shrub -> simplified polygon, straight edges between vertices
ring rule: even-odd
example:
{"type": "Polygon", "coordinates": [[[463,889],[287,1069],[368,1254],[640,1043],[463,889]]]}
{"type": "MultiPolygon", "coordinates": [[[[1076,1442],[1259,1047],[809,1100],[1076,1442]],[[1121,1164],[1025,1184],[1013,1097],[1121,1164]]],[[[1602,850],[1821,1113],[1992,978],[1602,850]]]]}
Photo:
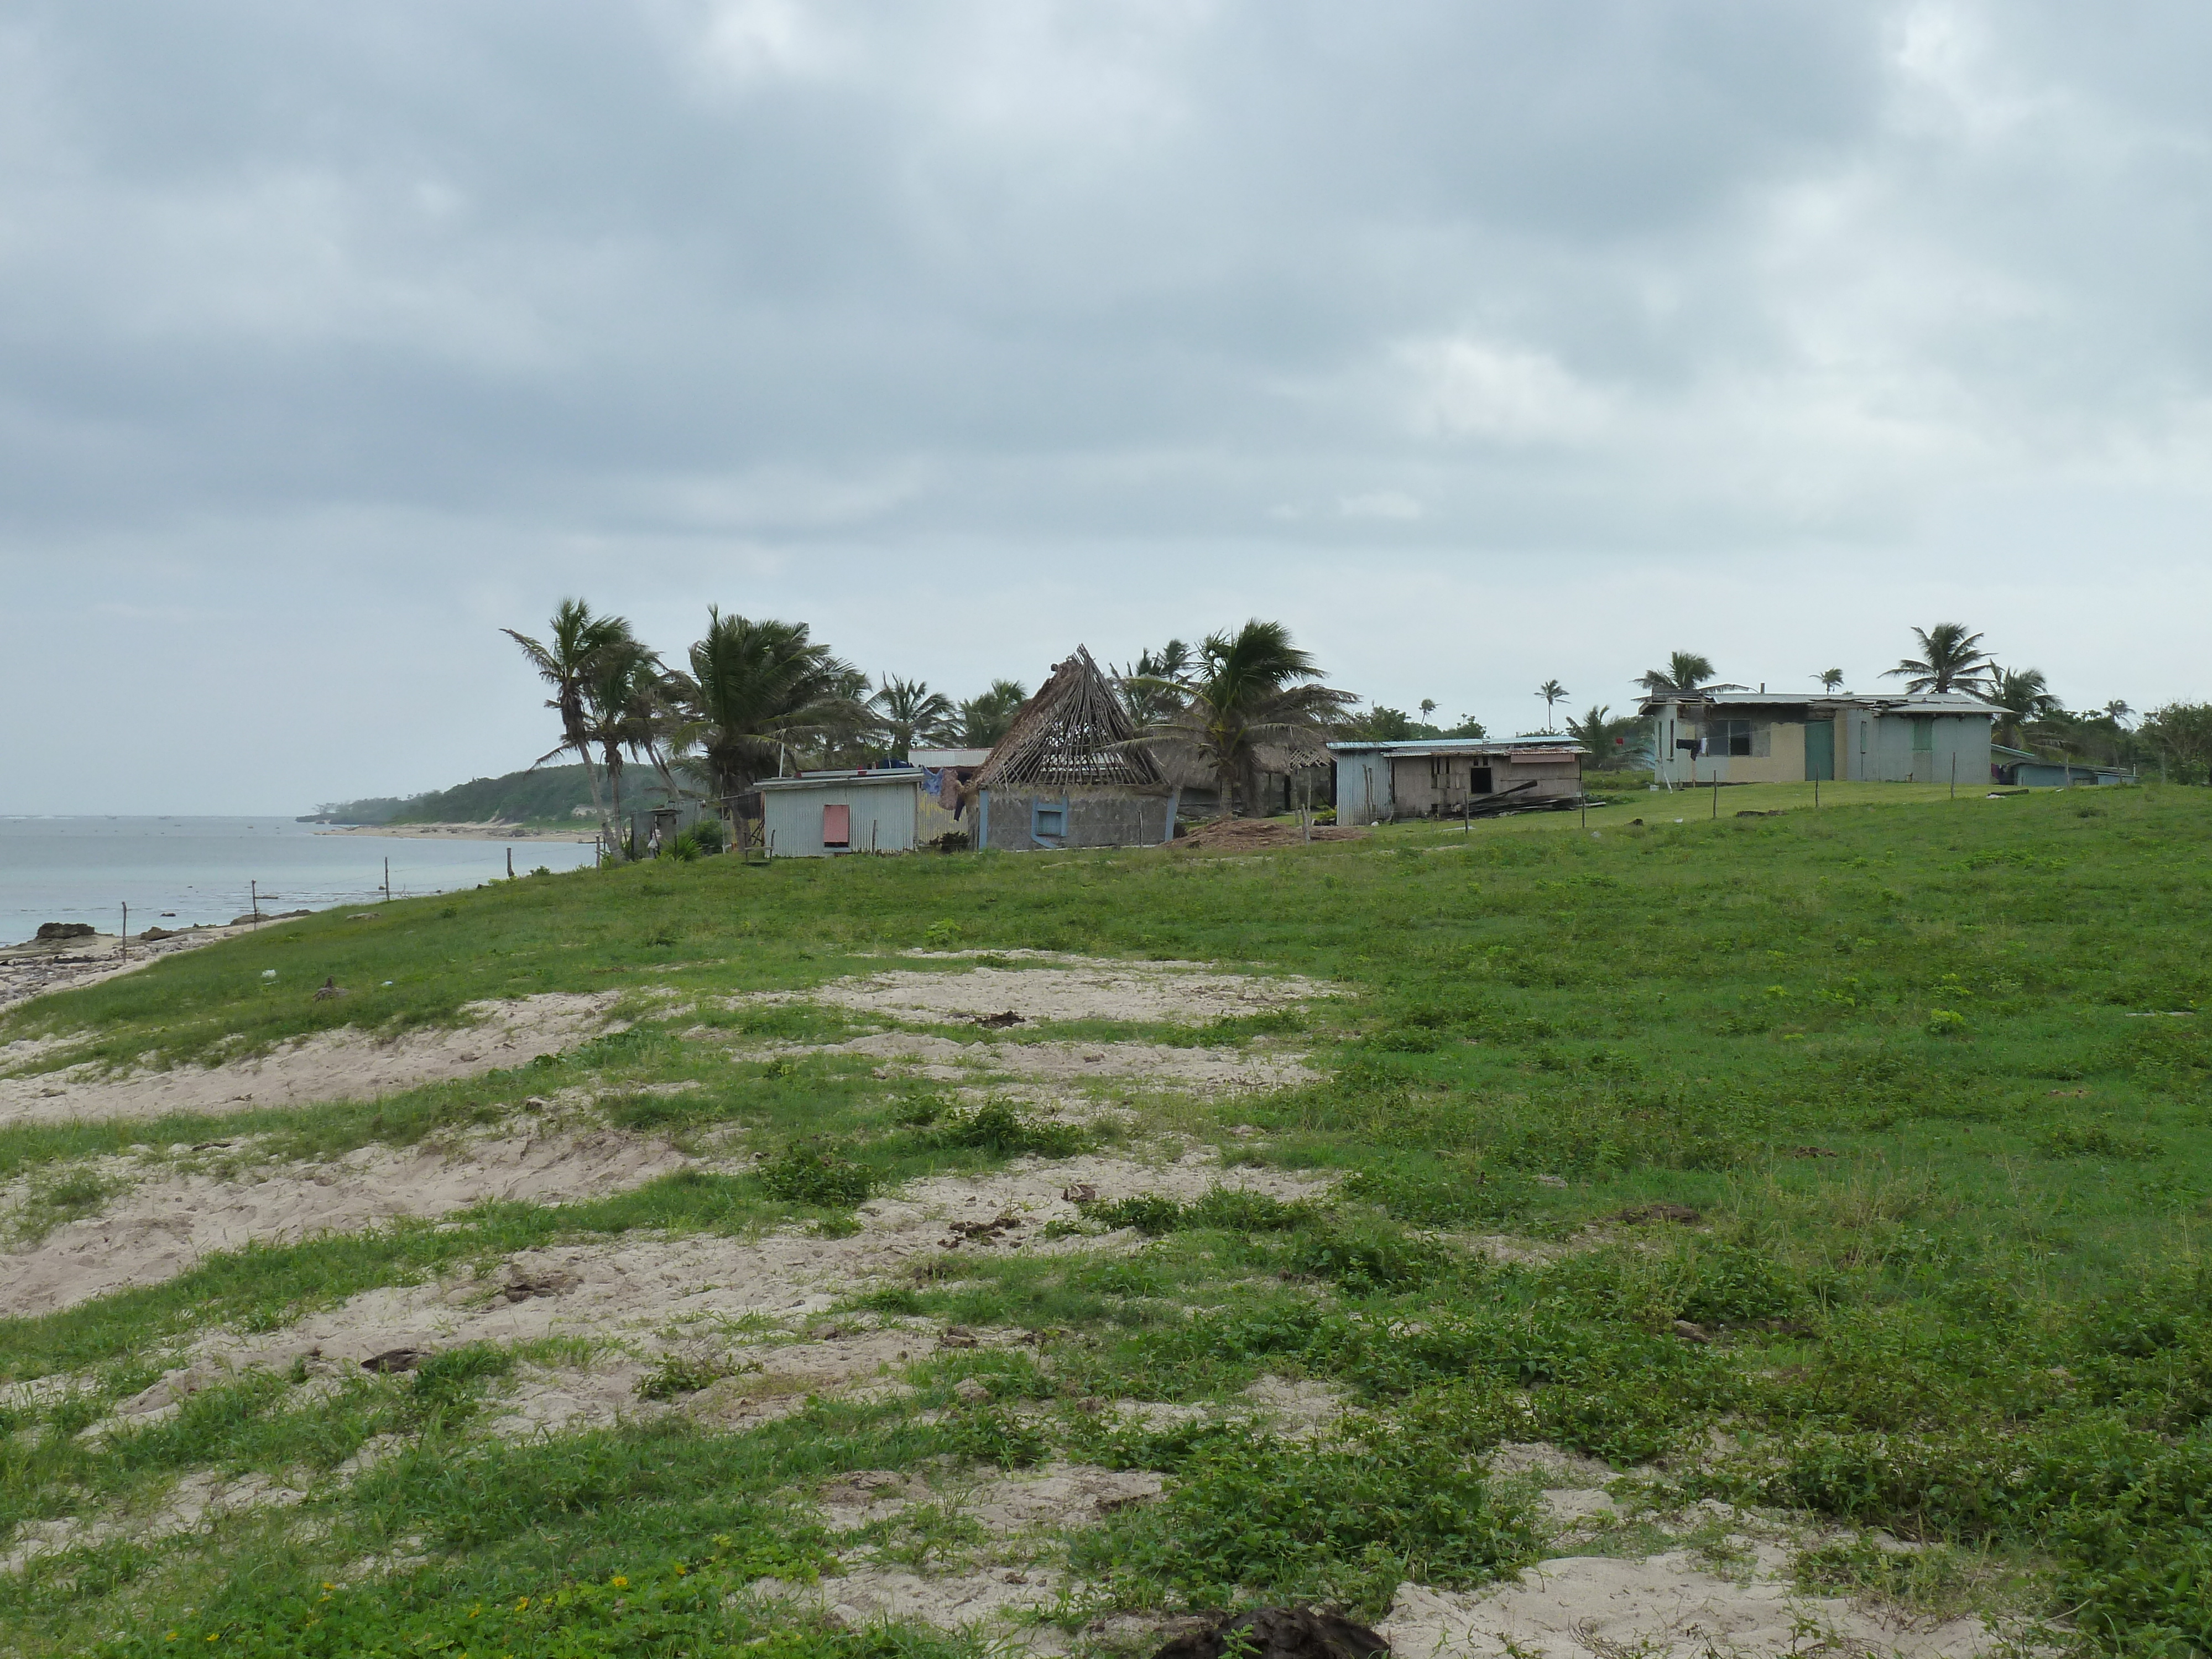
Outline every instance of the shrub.
{"type": "Polygon", "coordinates": [[[670,1353],[652,1370],[638,1379],[632,1391],[641,1400],[664,1402],[702,1390],[732,1372],[724,1362],[699,1356],[670,1353]]]}
{"type": "Polygon", "coordinates": [[[1493,1495],[1484,1474],[1457,1448],[1434,1437],[1399,1433],[1376,1420],[1363,1419],[1352,1432],[1322,1444],[1287,1442],[1248,1429],[1194,1435],[1164,1500],[1126,1512],[1127,1519],[1081,1535],[1073,1550],[1078,1570],[1140,1582],[1194,1605],[1225,1605],[1245,1595],[1335,1601],[1370,1617],[1389,1603],[1399,1583],[1409,1577],[1446,1587],[1475,1584],[1535,1553],[1536,1534],[1528,1507],[1493,1495]]]}
{"type": "Polygon", "coordinates": [[[1152,1237],[1184,1229],[1211,1229],[1246,1233],[1291,1231],[1318,1222],[1325,1212],[1304,1202],[1285,1203],[1263,1193],[1217,1187],[1188,1206],[1160,1194],[1144,1194],[1085,1207],[1087,1217],[1113,1228],[1129,1227],[1152,1237]]]}
{"type": "Polygon", "coordinates": [[[875,1170],[844,1158],[836,1149],[817,1140],[794,1144],[758,1164],[754,1173],[771,1197],[827,1208],[848,1208],[865,1201],[876,1189],[880,1181],[875,1170]]]}
{"type": "Polygon", "coordinates": [[[937,1147],[980,1150],[1000,1156],[1032,1152],[1052,1158],[1068,1157],[1089,1148],[1093,1138],[1078,1127],[1028,1116],[1010,1102],[994,1098],[971,1109],[944,1111],[921,1135],[926,1144],[937,1147]]]}

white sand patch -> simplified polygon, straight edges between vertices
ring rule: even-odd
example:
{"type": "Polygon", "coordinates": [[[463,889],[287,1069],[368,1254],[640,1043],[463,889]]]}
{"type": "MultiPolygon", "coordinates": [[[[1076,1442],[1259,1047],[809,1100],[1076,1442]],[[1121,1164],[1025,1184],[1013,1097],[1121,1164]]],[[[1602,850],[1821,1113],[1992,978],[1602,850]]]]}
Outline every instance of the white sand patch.
{"type": "Polygon", "coordinates": [[[1061,1632],[1036,1624],[1034,1616],[1061,1607],[1073,1588],[1065,1572],[1030,1558],[1064,1533],[1097,1524],[1121,1508],[1156,1499],[1163,1485],[1158,1474],[1054,1462],[1040,1468],[977,1480],[963,1474],[932,1486],[915,1474],[888,1471],[858,1471],[825,1485],[816,1498],[831,1530],[846,1533],[895,1517],[916,1504],[938,1504],[980,1525],[987,1540],[954,1571],[925,1574],[875,1561],[866,1547],[843,1553],[842,1573],[811,1587],[762,1580],[753,1589],[830,1615],[854,1628],[884,1620],[910,1620],[945,1629],[975,1628],[1029,1652],[1059,1653],[1068,1646],[1061,1632]]]}
{"type": "Polygon", "coordinates": [[[1035,1533],[1052,1533],[1091,1526],[1118,1510],[1158,1498],[1164,1486],[1161,1475],[1146,1471],[1118,1471],[1055,1461],[1036,1469],[982,1478],[964,1471],[932,1482],[918,1474],[881,1470],[855,1472],[838,1477],[818,1490],[815,1500],[830,1532],[844,1534],[896,1516],[915,1504],[939,1504],[975,1522],[989,1538],[1002,1540],[1035,1533]]]}
{"type": "Polygon", "coordinates": [[[341,1099],[370,1099],[434,1082],[467,1077],[556,1053],[601,1030],[618,994],[547,994],[516,1000],[468,1004],[476,1023],[455,1030],[416,1030],[383,1039],[349,1027],[301,1038],[259,1058],[104,1077],[88,1064],[27,1077],[0,1079],[0,1127],[23,1123],[216,1113],[341,1099]]]}
{"type": "Polygon", "coordinates": [[[182,1476],[149,1516],[120,1520],[68,1518],[23,1523],[16,1528],[11,1547],[0,1557],[0,1573],[16,1573],[40,1558],[88,1548],[123,1538],[147,1543],[198,1530],[225,1516],[251,1510],[287,1506],[300,1503],[307,1494],[253,1472],[228,1480],[204,1469],[182,1476]]]}
{"type": "Polygon", "coordinates": [[[655,1414],[667,1408],[635,1397],[635,1384],[651,1368],[634,1359],[614,1358],[602,1363],[575,1368],[526,1367],[497,1403],[498,1413],[488,1425],[494,1435],[511,1438],[610,1425],[629,1418],[655,1414]]]}
{"type": "Polygon", "coordinates": [[[1264,1048],[1193,1048],[1127,1042],[1065,1043],[983,1041],[970,1042],[909,1030],[882,1032],[828,1045],[783,1045],[736,1052],[734,1058],[759,1058],[773,1054],[846,1054],[882,1060],[878,1076],[915,1076],[935,1080],[981,1081],[998,1078],[1054,1085],[1097,1082],[1128,1087],[1153,1087],[1207,1093],[1278,1089],[1316,1080],[1301,1054],[1264,1048]]]}
{"type": "Polygon", "coordinates": [[[1240,1400],[1246,1401],[1279,1432],[1302,1437],[1314,1437],[1334,1426],[1346,1407],[1340,1393],[1326,1384],[1313,1381],[1291,1381],[1271,1376],[1262,1376],[1241,1392],[1240,1400]]]}
{"type": "Polygon", "coordinates": [[[763,1320],[784,1323],[819,1316],[841,1299],[888,1278],[908,1284],[914,1258],[939,1256],[951,1238],[954,1249],[1043,1255],[1133,1249],[1142,1242],[1133,1233],[1040,1238],[1043,1224],[1079,1217],[1066,1192],[1088,1187],[1103,1201],[1154,1192],[1188,1202],[1218,1184],[1292,1200],[1325,1191],[1327,1182],[1273,1170],[1224,1168],[1202,1150],[1159,1165],[1098,1155],[1054,1161],[1024,1160],[989,1174],[929,1177],[862,1207],[859,1234],[831,1239],[791,1229],[757,1237],[638,1237],[586,1242],[522,1253],[482,1279],[465,1268],[436,1283],[380,1287],[274,1332],[208,1334],[193,1346],[192,1358],[214,1357],[235,1365],[284,1366],[305,1353],[351,1364],[403,1346],[430,1351],[471,1341],[518,1343],[564,1336],[650,1346],[663,1341],[753,1340],[763,1320]],[[1023,1224],[963,1242],[952,1224],[1006,1216],[1023,1224]],[[549,1287],[547,1292],[510,1301],[506,1287],[520,1280],[549,1287]]]}
{"type": "Polygon", "coordinates": [[[919,1023],[946,1023],[1012,1012],[1024,1021],[1097,1019],[1133,1023],[1198,1024],[1218,1018],[1267,1012],[1334,993],[1334,988],[1299,976],[1265,978],[1157,963],[1132,963],[1101,960],[1088,967],[975,968],[961,971],[895,970],[830,983],[806,994],[774,994],[762,1000],[814,1001],[919,1023]]]}
{"type": "Polygon", "coordinates": [[[767,1579],[753,1585],[754,1594],[777,1597],[858,1630],[891,1620],[921,1622],[942,1629],[975,1629],[1029,1651],[1055,1654],[1066,1650],[1058,1632],[1030,1625],[1034,1615],[1050,1611],[1060,1602],[1068,1583],[1064,1573],[1036,1566],[1001,1566],[927,1577],[901,1569],[854,1565],[838,1576],[809,1587],[767,1579]]]}
{"type": "Polygon", "coordinates": [[[1996,1650],[2001,1638],[1976,1617],[1932,1622],[1837,1598],[1803,1597],[1792,1592],[1789,1552],[1771,1543],[1739,1540],[1753,1559],[1741,1579],[1706,1571],[1694,1551],[1674,1551],[1640,1559],[1572,1556],[1546,1561],[1493,1591],[1461,1594],[1402,1584],[1387,1619],[1374,1626],[1400,1655],[1462,1659],[1541,1655],[1547,1659],[1589,1659],[1591,1655],[1682,1656],[1686,1659],[1717,1652],[1737,1656],[1800,1654],[1823,1647],[1841,1653],[1883,1652],[1918,1659],[1961,1659],[1996,1650]]]}
{"type": "MultiPolygon", "coordinates": [[[[580,1134],[512,1133],[471,1140],[458,1147],[364,1148],[325,1163],[288,1163],[234,1176],[182,1171],[140,1179],[99,1214],[58,1226],[27,1249],[0,1255],[0,1318],[46,1313],[120,1289],[156,1283],[186,1271],[207,1255],[256,1243],[291,1243],[316,1233],[355,1231],[401,1217],[437,1218],[485,1199],[559,1203],[624,1190],[684,1165],[684,1158],[663,1142],[611,1131],[580,1134]]],[[[93,1161],[99,1174],[126,1181],[141,1165],[120,1158],[93,1161]]]]}

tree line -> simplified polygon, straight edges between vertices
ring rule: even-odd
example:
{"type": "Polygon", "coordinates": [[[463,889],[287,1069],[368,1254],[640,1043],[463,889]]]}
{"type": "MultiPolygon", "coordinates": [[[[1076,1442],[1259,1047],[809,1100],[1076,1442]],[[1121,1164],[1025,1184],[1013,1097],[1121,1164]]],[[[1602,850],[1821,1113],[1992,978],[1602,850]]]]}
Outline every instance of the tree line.
{"type": "MultiPolygon", "coordinates": [[[[890,673],[875,681],[797,623],[744,617],[709,607],[707,629],[675,667],[638,638],[629,621],[572,598],[559,604],[542,636],[505,629],[544,684],[561,739],[537,764],[572,754],[584,765],[595,815],[610,836],[622,815],[626,768],[650,765],[672,799],[686,795],[724,805],[750,792],[760,779],[793,772],[906,760],[915,748],[988,749],[1000,741],[1030,697],[1020,681],[998,678],[976,696],[957,702],[922,681],[890,673]]],[[[1185,757],[1218,780],[1224,811],[1255,802],[1262,760],[1277,754],[1320,760],[1326,738],[1347,732],[1355,696],[1324,684],[1322,671],[1280,623],[1255,619],[1192,644],[1175,639],[1111,673],[1138,730],[1131,741],[1185,757]]]]}
{"type": "MultiPolygon", "coordinates": [[[[1030,696],[1022,682],[1003,678],[958,702],[916,678],[869,676],[811,635],[807,624],[708,611],[706,630],[674,667],[638,638],[628,620],[572,598],[560,603],[542,637],[506,629],[548,689],[561,739],[538,763],[573,753],[584,765],[595,815],[609,831],[622,815],[626,768],[651,766],[667,795],[726,802],[780,773],[906,760],[915,748],[988,749],[1004,736],[1030,696]]],[[[1255,619],[1190,643],[1176,638],[1110,672],[1142,744],[1181,757],[1217,781],[1224,811],[1255,804],[1261,770],[1321,763],[1326,740],[1404,741],[1489,735],[1473,716],[1440,726],[1429,699],[1413,714],[1382,706],[1361,709],[1354,694],[1328,685],[1322,670],[1280,623],[1255,619]]],[[[2002,708],[1997,740],[2101,763],[2131,765],[2148,755],[2180,782],[2212,778],[2212,705],[2171,703],[2141,719],[2119,699],[2086,712],[2064,709],[2039,668],[2002,665],[1963,623],[1913,629],[1918,652],[1886,672],[1914,693],[1967,691],[2002,708]]],[[[1601,766],[1650,763],[1644,721],[1598,703],[1563,726],[1601,766]]],[[[1648,696],[1747,689],[1719,679],[1710,658],[1678,650],[1635,682],[1648,696]]],[[[1557,706],[1572,695],[1554,678],[1536,689],[1552,734],[1557,706]]],[[[1843,671],[1831,668],[1810,675],[1826,695],[1842,691],[1843,671]]]]}

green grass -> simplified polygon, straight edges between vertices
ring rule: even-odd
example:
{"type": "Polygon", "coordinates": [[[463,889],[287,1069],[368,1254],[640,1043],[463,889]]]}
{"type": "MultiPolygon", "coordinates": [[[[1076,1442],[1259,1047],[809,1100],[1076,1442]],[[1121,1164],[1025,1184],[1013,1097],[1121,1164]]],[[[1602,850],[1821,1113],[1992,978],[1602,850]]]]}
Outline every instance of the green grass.
{"type": "MultiPolygon", "coordinates": [[[[76,1033],[70,1057],[185,1060],[356,1019],[388,1029],[453,1019],[481,998],[664,985],[702,1000],[679,1018],[526,1068],[369,1102],[191,1120],[0,1131],[0,1171],[31,1174],[33,1229],[98,1204],[66,1166],[93,1152],[250,1134],[308,1157],[495,1116],[528,1093],[588,1086],[614,1121],[701,1143],[733,1133],[768,1157],[756,1174],[681,1176],[586,1205],[485,1206],[457,1220],[216,1257],[175,1281],[0,1328],[0,1376],[81,1375],[88,1392],[26,1417],[4,1454],[40,1516],[133,1498],[185,1467],[328,1468],[374,1431],[409,1434],[411,1450],[332,1498],[322,1543],[272,1521],[236,1523],[235,1569],[209,1547],[105,1545],[0,1588],[27,1652],[161,1648],[179,1607],[281,1653],[471,1640],[469,1608],[558,1597],[580,1653],[756,1639],[842,1655],[861,1639],[773,1617],[725,1593],[780,1548],[794,1572],[824,1559],[789,1497],[836,1468],[1021,1465],[1054,1453],[1164,1472],[1170,1493],[1084,1535],[1075,1560],[1117,1605],[1169,1607],[1249,1594],[1333,1597],[1373,1612],[1401,1577],[1474,1584],[1535,1549],[1528,1514],[1472,1462],[1499,1440],[1541,1438],[1629,1466],[1660,1459],[1653,1496],[1768,1504],[1941,1544],[1905,1562],[1846,1543],[1801,1563],[1804,1581],[1948,1607],[1978,1562],[2100,1650],[2176,1656],[2212,1644],[2212,1278],[2199,1243],[2212,1216],[2212,793],[2160,787],[2008,799],[1874,785],[1759,787],[1626,797],[1590,814],[1384,829],[1369,840],[1239,856],[1179,851],[681,865],[584,872],[383,908],[375,923],[321,915],[13,1011],[0,1037],[76,1033]],[[741,1436],[668,1425],[499,1450],[470,1437],[493,1373],[453,1376],[434,1427],[409,1387],[378,1382],[311,1412],[279,1411],[286,1384],[243,1384],[135,1449],[62,1449],[109,1398],[149,1380],[160,1342],[215,1322],[264,1328],[365,1289],[578,1234],[839,1222],[851,1204],[920,1173],[1074,1151],[1080,1140],[1004,1104],[965,1106],[837,1054],[729,1062],[733,1041],[836,1042],[855,1023],[805,1004],[719,1004],[731,994],[804,988],[951,939],[963,947],[1208,960],[1333,979],[1351,994],[1175,1036],[1308,1046],[1324,1080],[1177,1116],[1236,1158],[1339,1176],[1333,1201],[1126,1200],[1089,1218],[1146,1238],[1134,1255],[957,1255],[864,1298],[881,1315],[1028,1328],[1042,1350],[950,1352],[918,1368],[915,1402],[806,1417],[741,1436]],[[1307,1449],[1253,1429],[1127,1431],[1075,1408],[1091,1395],[1224,1403],[1263,1374],[1326,1382],[1357,1408],[1342,1437],[1307,1449]],[[315,1599],[372,1534],[424,1553],[422,1565],[315,1599]],[[985,1382],[990,1402],[925,1422],[962,1376],[985,1382]],[[1465,1240],[1510,1233],[1539,1257],[1491,1262],[1465,1240]],[[343,1004],[307,1000],[326,975],[358,990],[343,1004]],[[1639,1218],[1654,1203],[1697,1211],[1698,1225],[1639,1218]]],[[[921,1516],[884,1546],[941,1559],[975,1547],[953,1517],[921,1516]]],[[[1022,1036],[1163,1036],[1091,1025],[1022,1036]]],[[[508,1624],[499,1641],[550,1640],[550,1626],[508,1624]]]]}

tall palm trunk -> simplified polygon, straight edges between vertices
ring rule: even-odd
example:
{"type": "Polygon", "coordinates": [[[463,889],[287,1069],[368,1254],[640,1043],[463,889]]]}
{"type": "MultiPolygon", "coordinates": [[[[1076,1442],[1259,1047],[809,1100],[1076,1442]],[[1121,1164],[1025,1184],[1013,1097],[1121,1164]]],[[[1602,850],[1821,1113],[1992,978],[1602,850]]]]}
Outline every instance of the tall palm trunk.
{"type": "MultiPolygon", "coordinates": [[[[621,784],[623,764],[618,747],[610,743],[605,749],[605,763],[611,791],[612,816],[616,824],[623,823],[623,811],[621,801],[621,784]]],[[[624,844],[635,856],[634,838],[625,833],[623,838],[624,844]]]]}

